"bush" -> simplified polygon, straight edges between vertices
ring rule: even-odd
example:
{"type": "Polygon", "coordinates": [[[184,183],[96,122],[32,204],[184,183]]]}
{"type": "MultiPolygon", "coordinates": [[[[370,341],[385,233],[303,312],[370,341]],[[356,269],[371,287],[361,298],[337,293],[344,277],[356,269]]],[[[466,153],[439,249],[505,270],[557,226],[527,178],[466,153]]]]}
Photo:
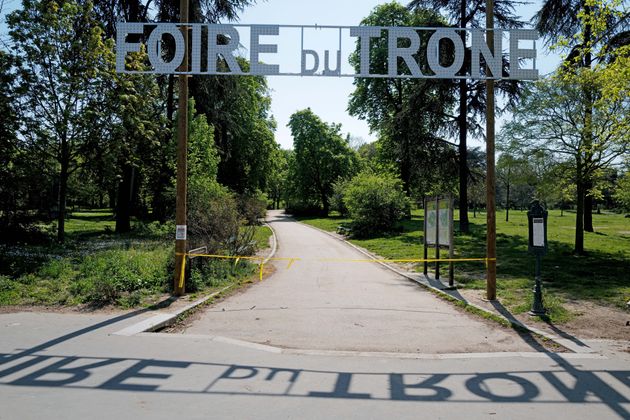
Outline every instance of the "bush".
{"type": "Polygon", "coordinates": [[[238,212],[248,225],[254,226],[260,224],[260,219],[264,219],[266,215],[267,205],[267,197],[259,191],[255,193],[247,193],[239,195],[238,200],[238,212]]]}
{"type": "Polygon", "coordinates": [[[137,296],[140,291],[155,291],[164,290],[171,278],[170,273],[167,268],[169,259],[169,247],[164,246],[149,250],[130,249],[126,250],[109,250],[85,257],[79,266],[79,275],[80,283],[71,289],[76,293],[86,293],[85,300],[100,305],[115,303],[120,303],[130,307],[133,301],[137,301],[137,296]]]}
{"type": "Polygon", "coordinates": [[[230,239],[238,235],[240,227],[242,223],[238,210],[237,202],[233,194],[215,182],[209,182],[205,184],[197,184],[192,187],[189,195],[188,208],[188,232],[190,247],[208,246],[209,253],[218,253],[230,239]]]}
{"type": "Polygon", "coordinates": [[[311,202],[307,202],[291,199],[287,200],[285,212],[292,215],[297,216],[302,216],[306,217],[313,216],[322,216],[323,214],[322,210],[319,203],[311,202]]]}
{"type": "Polygon", "coordinates": [[[352,220],[353,236],[368,236],[392,230],[396,222],[403,218],[409,212],[410,204],[403,190],[401,180],[389,174],[364,172],[351,179],[344,191],[344,200],[352,220]]]}
{"type": "Polygon", "coordinates": [[[348,186],[349,180],[340,179],[333,184],[333,194],[331,198],[331,209],[340,213],[340,216],[347,217],[349,213],[345,201],[345,190],[348,186]]]}

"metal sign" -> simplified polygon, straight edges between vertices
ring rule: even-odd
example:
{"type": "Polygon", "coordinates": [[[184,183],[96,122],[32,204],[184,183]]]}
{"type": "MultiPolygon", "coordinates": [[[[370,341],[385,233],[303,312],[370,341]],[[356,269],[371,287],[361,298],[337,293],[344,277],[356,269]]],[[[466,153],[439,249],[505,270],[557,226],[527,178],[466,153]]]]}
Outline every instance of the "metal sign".
{"type": "Polygon", "coordinates": [[[528,248],[531,253],[539,253],[544,255],[547,251],[548,244],[547,243],[547,223],[548,213],[546,209],[541,205],[539,201],[535,201],[531,203],[530,208],[527,214],[528,218],[529,242],[528,248]]]}
{"type": "Polygon", "coordinates": [[[538,78],[536,41],[539,37],[537,31],[524,29],[506,30],[463,29],[457,28],[337,26],[253,25],[149,23],[117,23],[117,73],[221,75],[305,76],[336,77],[459,79],[503,79],[534,80],[538,78]],[[141,51],[143,43],[147,49],[150,71],[132,71],[125,66],[128,53],[141,51]],[[374,71],[375,57],[371,50],[379,39],[386,48],[386,64],[384,72],[374,71]],[[187,44],[181,31],[182,26],[189,27],[191,42],[191,71],[180,71],[187,44]],[[359,44],[359,71],[349,64],[349,59],[359,44]],[[470,69],[463,69],[467,48],[472,56],[470,69]],[[249,59],[249,68],[245,69],[239,64],[238,57],[249,59]],[[502,55],[509,56],[510,69],[503,69],[502,55]],[[493,33],[494,50],[489,49],[486,36],[493,33]],[[172,46],[168,58],[163,48],[166,41],[172,46]],[[280,52],[286,57],[290,54],[294,58],[288,62],[277,57],[280,52]],[[483,74],[481,62],[488,66],[490,75],[483,74]]]}
{"type": "Polygon", "coordinates": [[[187,240],[187,226],[185,225],[177,225],[176,228],[176,240],[187,240]]]}

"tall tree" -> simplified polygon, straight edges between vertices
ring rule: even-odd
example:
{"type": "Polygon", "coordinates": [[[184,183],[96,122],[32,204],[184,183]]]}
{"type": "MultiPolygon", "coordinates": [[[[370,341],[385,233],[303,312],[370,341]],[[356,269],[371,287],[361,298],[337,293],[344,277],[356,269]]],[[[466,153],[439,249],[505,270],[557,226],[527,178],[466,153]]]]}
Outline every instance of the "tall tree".
{"type": "MultiPolygon", "coordinates": [[[[452,118],[457,125],[459,141],[458,147],[459,157],[459,207],[460,231],[465,233],[469,231],[467,185],[469,177],[468,152],[467,138],[468,133],[481,134],[480,120],[485,117],[485,86],[484,82],[462,79],[457,82],[459,93],[459,113],[452,118]]],[[[476,28],[485,27],[485,23],[482,19],[486,11],[486,0],[413,0],[408,5],[409,9],[429,8],[443,13],[449,18],[452,25],[461,28],[476,28]]],[[[520,28],[523,24],[514,13],[514,7],[525,2],[506,0],[495,0],[493,4],[496,26],[500,28],[520,28]]],[[[515,100],[520,90],[518,82],[514,81],[500,80],[495,83],[497,91],[505,96],[511,101],[515,100]]],[[[470,54],[466,54],[462,74],[466,73],[471,68],[470,54]]],[[[466,31],[460,31],[462,41],[466,46],[466,31]]],[[[504,57],[504,68],[509,64],[504,57]]]]}
{"type": "Polygon", "coordinates": [[[18,123],[15,100],[15,75],[13,72],[13,59],[9,54],[0,49],[0,115],[2,115],[2,124],[0,124],[0,181],[0,223],[0,227],[9,226],[12,222],[12,218],[17,209],[16,203],[19,190],[15,190],[15,180],[13,179],[15,172],[13,165],[17,152],[16,146],[18,123]]]}
{"type": "MultiPolygon", "coordinates": [[[[196,78],[192,85],[197,93],[197,111],[205,114],[214,128],[215,141],[221,157],[218,178],[221,183],[239,193],[256,190],[266,190],[269,176],[272,170],[274,154],[278,148],[274,135],[276,124],[271,114],[271,99],[266,79],[258,76],[237,76],[228,78],[224,77],[196,78]]],[[[250,65],[244,60],[239,59],[239,65],[245,69],[250,65]]]]}
{"type": "Polygon", "coordinates": [[[11,13],[7,19],[16,54],[20,62],[19,81],[25,88],[20,104],[22,125],[20,134],[41,153],[55,160],[58,164],[59,186],[57,239],[62,243],[64,239],[68,177],[79,167],[80,159],[92,150],[94,142],[100,140],[103,121],[104,83],[109,77],[108,70],[113,62],[112,49],[104,43],[99,23],[94,19],[91,2],[78,2],[73,0],[45,1],[24,0],[22,9],[11,13]]]}
{"type": "Polygon", "coordinates": [[[586,181],[591,180],[596,172],[609,167],[619,158],[630,151],[630,104],[626,98],[630,81],[626,75],[626,91],[610,96],[604,93],[611,79],[618,76],[610,73],[609,68],[582,78],[566,80],[560,74],[537,83],[531,88],[527,90],[519,107],[513,109],[514,119],[503,128],[502,136],[513,139],[530,157],[538,151],[550,154],[559,162],[569,161],[572,165],[577,191],[575,254],[584,254],[583,203],[586,181]],[[596,94],[592,109],[590,99],[585,99],[585,83],[590,85],[588,90],[596,94]],[[585,117],[589,112],[592,112],[590,120],[585,117]],[[585,130],[589,130],[589,137],[585,136],[585,130]]]}
{"type": "MultiPolygon", "coordinates": [[[[454,103],[452,84],[448,81],[416,79],[357,78],[354,80],[355,89],[350,98],[348,109],[351,114],[367,121],[371,130],[379,135],[380,149],[387,158],[395,163],[407,194],[414,192],[418,195],[428,192],[427,185],[423,185],[423,181],[437,181],[441,178],[450,178],[441,171],[447,169],[455,162],[451,146],[443,141],[438,135],[444,128],[448,110],[454,103]]],[[[367,26],[395,26],[428,27],[444,26],[445,22],[437,13],[421,9],[410,11],[396,2],[377,6],[360,24],[367,26]]],[[[387,73],[387,37],[372,40],[370,47],[371,69],[372,73],[387,73]]],[[[360,53],[361,46],[359,42],[350,59],[351,64],[359,71],[361,66],[360,53]]],[[[430,73],[426,57],[418,53],[415,58],[421,70],[425,75],[430,73]]],[[[420,50],[424,51],[428,41],[426,32],[419,32],[422,44],[420,50]]],[[[398,67],[403,71],[408,71],[406,64],[401,58],[398,67]]]]}
{"type": "Polygon", "coordinates": [[[330,209],[330,199],[333,193],[333,184],[340,178],[345,179],[355,174],[358,167],[358,157],[342,137],[340,133],[340,126],[335,124],[329,125],[325,123],[309,109],[295,112],[290,118],[289,125],[294,141],[294,158],[291,165],[289,177],[294,184],[294,191],[299,195],[298,199],[308,203],[318,203],[321,207],[323,213],[327,216],[330,209]]]}
{"type": "MultiPolygon", "coordinates": [[[[117,164],[118,183],[116,205],[116,232],[123,233],[131,230],[131,217],[135,211],[137,216],[140,208],[138,203],[141,190],[145,187],[154,192],[158,189],[164,191],[171,187],[172,171],[164,171],[164,160],[174,153],[173,142],[161,141],[164,133],[171,133],[165,120],[159,96],[160,92],[157,83],[151,75],[115,74],[109,90],[110,142],[107,146],[108,151],[114,153],[117,164]],[[151,180],[156,180],[163,184],[153,189],[151,180]],[[143,181],[147,181],[150,185],[143,185],[143,181]]],[[[141,52],[127,55],[127,66],[140,71],[145,70],[146,52],[141,52]]],[[[170,206],[159,200],[160,195],[152,194],[153,208],[157,219],[165,220],[170,206]]]]}
{"type": "MultiPolygon", "coordinates": [[[[533,19],[536,28],[547,40],[548,44],[569,51],[563,66],[566,72],[578,68],[590,69],[597,60],[609,56],[605,49],[614,50],[630,43],[630,26],[629,21],[630,13],[625,9],[620,7],[621,2],[617,0],[546,0],[533,19]],[[603,46],[604,50],[597,54],[597,49],[603,46]]],[[[594,232],[592,217],[594,181],[586,179],[584,189],[578,189],[578,206],[584,206],[584,230],[588,232],[594,232]]],[[[594,93],[590,92],[588,85],[584,85],[585,91],[585,98],[591,105],[584,116],[587,127],[593,113],[594,93]]],[[[585,148],[590,149],[591,135],[587,129],[585,133],[585,148]]],[[[587,162],[592,158],[591,153],[587,152],[584,157],[587,162]]]]}

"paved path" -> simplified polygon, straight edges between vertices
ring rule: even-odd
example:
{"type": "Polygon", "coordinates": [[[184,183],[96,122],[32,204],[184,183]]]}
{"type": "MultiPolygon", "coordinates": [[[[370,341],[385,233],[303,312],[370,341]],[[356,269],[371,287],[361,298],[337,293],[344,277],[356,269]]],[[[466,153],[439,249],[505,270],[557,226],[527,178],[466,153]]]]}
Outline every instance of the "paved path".
{"type": "Polygon", "coordinates": [[[288,348],[327,350],[420,353],[455,353],[480,352],[532,351],[533,347],[515,332],[474,317],[435,297],[427,291],[377,264],[370,263],[322,262],[321,259],[366,259],[366,257],[348,245],[317,230],[297,222],[279,211],[269,213],[269,221],[276,233],[278,242],[278,257],[304,258],[288,268],[285,262],[276,263],[276,273],[261,283],[210,308],[186,330],[187,334],[215,335],[288,348]]]}
{"type": "Polygon", "coordinates": [[[197,336],[173,334],[142,334],[129,337],[112,334],[152,314],[104,315],[18,313],[0,315],[0,420],[57,419],[71,420],[98,419],[376,419],[526,419],[539,418],[570,419],[630,419],[630,354],[622,351],[607,358],[596,355],[565,355],[549,353],[505,354],[477,354],[407,359],[388,357],[353,357],[278,354],[197,336]]]}
{"type": "MultiPolygon", "coordinates": [[[[423,353],[462,352],[471,348],[498,350],[530,348],[516,337],[470,318],[374,265],[326,265],[302,262],[285,271],[280,266],[276,275],[206,313],[208,323],[201,334],[143,334],[124,336],[115,334],[155,315],[146,310],[120,314],[0,313],[0,419],[174,419],[417,419],[421,418],[468,419],[630,419],[630,343],[605,343],[586,339],[596,354],[559,354],[543,352],[446,354],[418,354],[406,359],[399,354],[343,355],[291,350],[280,353],[233,340],[219,339],[216,335],[283,344],[310,349],[412,350],[423,353]]],[[[273,223],[280,237],[281,255],[347,258],[356,256],[349,247],[277,215],[273,223]]]]}

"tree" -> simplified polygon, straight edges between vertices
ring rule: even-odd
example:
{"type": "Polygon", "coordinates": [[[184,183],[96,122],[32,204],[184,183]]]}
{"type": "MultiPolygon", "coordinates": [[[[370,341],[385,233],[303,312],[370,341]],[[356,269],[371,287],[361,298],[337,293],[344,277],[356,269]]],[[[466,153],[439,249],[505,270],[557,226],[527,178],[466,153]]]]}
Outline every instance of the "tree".
{"type": "MultiPolygon", "coordinates": [[[[536,28],[547,40],[552,47],[561,49],[569,52],[560,70],[568,75],[578,69],[590,69],[596,62],[610,59],[610,54],[616,54],[616,50],[623,48],[630,43],[630,34],[627,23],[629,15],[626,9],[620,7],[622,3],[618,0],[546,0],[533,20],[536,28]]],[[[592,219],[593,202],[596,190],[595,180],[585,180],[586,184],[583,198],[578,197],[579,205],[584,207],[584,230],[590,232],[594,231],[592,219]]],[[[591,92],[588,84],[583,84],[584,92],[584,98],[590,105],[586,110],[585,117],[588,121],[592,117],[595,93],[591,92]]],[[[585,131],[585,145],[588,150],[591,136],[587,127],[585,131]]],[[[588,151],[585,156],[587,164],[591,157],[588,151]]],[[[582,190],[577,193],[582,194],[582,190]]]]}
{"type": "MultiPolygon", "coordinates": [[[[116,233],[124,233],[131,230],[130,220],[132,215],[140,212],[139,198],[142,190],[148,188],[153,179],[162,183],[160,190],[167,188],[172,181],[173,170],[165,171],[162,163],[164,154],[173,162],[175,153],[172,140],[168,143],[159,142],[163,132],[171,133],[163,114],[163,108],[161,104],[159,87],[151,75],[114,74],[109,90],[108,103],[110,110],[110,137],[111,141],[108,145],[108,151],[114,155],[117,168],[115,172],[117,176],[116,225],[116,233]]],[[[146,52],[142,50],[138,53],[129,54],[127,58],[127,67],[138,70],[146,70],[146,52]]],[[[152,206],[159,219],[165,221],[166,215],[164,211],[173,207],[159,201],[152,206]]],[[[158,194],[153,194],[154,201],[158,194]]]]}
{"type": "MultiPolygon", "coordinates": [[[[459,231],[465,233],[469,231],[467,185],[469,176],[467,136],[469,131],[475,134],[481,134],[480,120],[485,118],[485,82],[462,79],[456,82],[459,89],[459,113],[451,118],[456,122],[459,136],[458,150],[459,154],[459,206],[460,220],[459,231]]],[[[450,20],[452,25],[462,28],[472,27],[479,28],[485,28],[485,23],[480,18],[485,15],[486,0],[413,0],[408,5],[409,9],[429,8],[446,14],[450,20]]],[[[494,14],[497,28],[521,28],[523,24],[514,13],[514,6],[525,3],[508,0],[494,0],[494,14]]],[[[517,98],[520,90],[519,82],[508,80],[500,80],[495,83],[496,91],[505,96],[512,102],[517,98]]],[[[465,60],[462,74],[466,74],[471,66],[470,54],[468,50],[465,60]]],[[[466,45],[466,31],[461,31],[462,42],[466,45]]],[[[510,62],[504,57],[504,68],[508,67],[510,62]]]]}
{"type": "Polygon", "coordinates": [[[333,193],[333,184],[340,178],[349,178],[356,172],[358,165],[358,157],[341,136],[339,125],[325,123],[309,109],[295,112],[290,118],[289,125],[294,141],[294,158],[289,169],[289,177],[293,185],[293,193],[300,202],[308,204],[315,203],[321,208],[324,215],[328,215],[330,208],[330,199],[333,193]]]}
{"type": "Polygon", "coordinates": [[[92,3],[71,0],[45,1],[24,0],[22,9],[11,13],[7,19],[16,54],[20,62],[18,82],[26,88],[20,102],[21,118],[21,134],[38,152],[55,160],[58,165],[59,186],[57,240],[63,243],[66,208],[68,178],[79,166],[82,157],[94,149],[94,143],[100,141],[103,125],[104,82],[109,78],[108,69],[112,68],[113,58],[112,47],[103,41],[102,32],[92,13],[92,3]]]}
{"type": "Polygon", "coordinates": [[[14,65],[12,56],[0,49],[0,115],[2,115],[3,121],[0,125],[0,178],[3,182],[0,182],[0,228],[11,224],[12,215],[16,212],[16,195],[20,191],[14,189],[15,181],[14,177],[15,173],[13,166],[17,152],[16,143],[17,138],[16,134],[18,127],[17,113],[15,107],[15,76],[12,71],[14,65]]]}
{"type": "Polygon", "coordinates": [[[343,192],[343,201],[352,220],[353,236],[366,236],[391,231],[396,222],[400,220],[408,214],[410,207],[409,201],[404,193],[400,179],[388,173],[378,173],[368,170],[360,173],[345,184],[343,192]]]}
{"type": "Polygon", "coordinates": [[[476,210],[479,204],[483,203],[485,200],[486,159],[486,153],[477,147],[468,150],[467,154],[469,158],[468,170],[467,174],[468,180],[467,185],[473,206],[474,217],[476,217],[476,210]]]}
{"type": "Polygon", "coordinates": [[[271,172],[268,176],[267,187],[267,194],[272,203],[272,209],[279,209],[281,205],[281,201],[285,196],[288,179],[289,164],[291,151],[281,149],[277,149],[274,153],[272,160],[273,165],[271,172]]]}
{"type": "MultiPolygon", "coordinates": [[[[351,96],[348,107],[350,114],[367,121],[371,130],[379,135],[379,150],[384,158],[395,163],[406,194],[423,195],[431,185],[452,178],[447,175],[455,162],[452,146],[439,137],[439,133],[443,132],[447,118],[446,114],[454,102],[452,85],[450,81],[417,79],[355,78],[355,89],[351,96]]],[[[394,2],[378,6],[362,21],[361,25],[378,26],[438,27],[446,24],[438,14],[422,9],[410,11],[400,4],[394,2]]],[[[387,73],[387,37],[372,40],[370,49],[372,73],[387,73]]],[[[350,57],[351,63],[358,72],[361,66],[360,53],[361,44],[357,43],[356,51],[350,57]]],[[[423,54],[417,53],[415,58],[423,74],[429,74],[428,62],[423,54]]],[[[421,51],[425,51],[428,41],[426,31],[420,31],[421,51]]],[[[398,67],[404,72],[408,71],[406,64],[401,58],[398,67]]],[[[452,52],[446,51],[445,61],[452,52]]]]}
{"type": "MultiPolygon", "coordinates": [[[[195,80],[192,85],[199,96],[196,107],[197,111],[206,115],[209,121],[214,127],[214,137],[221,157],[218,178],[221,183],[239,193],[256,190],[266,190],[268,177],[272,171],[274,156],[279,147],[275,140],[274,134],[276,123],[271,114],[271,99],[266,79],[259,76],[238,76],[227,78],[200,79],[199,86],[195,80]]],[[[246,70],[250,64],[244,60],[239,60],[239,64],[246,70]]]]}
{"type": "Polygon", "coordinates": [[[532,155],[539,151],[549,154],[558,162],[571,161],[577,197],[575,250],[576,254],[584,254],[583,206],[587,182],[593,179],[594,173],[608,167],[630,150],[630,120],[629,116],[630,106],[625,96],[604,96],[605,86],[611,75],[606,75],[607,71],[593,73],[589,71],[591,77],[566,81],[560,74],[542,80],[527,89],[520,106],[513,109],[513,120],[504,127],[502,135],[517,142],[526,154],[532,155]],[[590,83],[589,91],[597,93],[592,109],[590,100],[584,98],[584,83],[590,83]],[[590,133],[588,137],[584,134],[586,129],[590,133]],[[585,117],[591,111],[591,118],[585,117]]]}
{"type": "Polygon", "coordinates": [[[625,173],[617,180],[617,185],[614,192],[614,198],[617,203],[626,211],[630,211],[630,171],[625,173]]]}

